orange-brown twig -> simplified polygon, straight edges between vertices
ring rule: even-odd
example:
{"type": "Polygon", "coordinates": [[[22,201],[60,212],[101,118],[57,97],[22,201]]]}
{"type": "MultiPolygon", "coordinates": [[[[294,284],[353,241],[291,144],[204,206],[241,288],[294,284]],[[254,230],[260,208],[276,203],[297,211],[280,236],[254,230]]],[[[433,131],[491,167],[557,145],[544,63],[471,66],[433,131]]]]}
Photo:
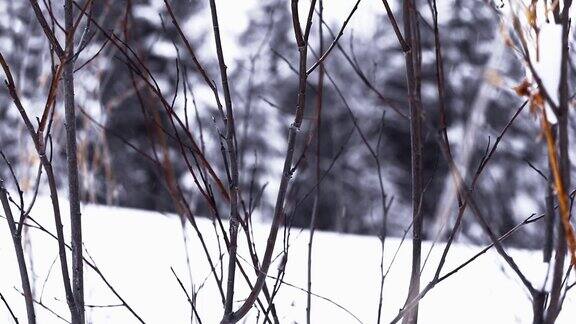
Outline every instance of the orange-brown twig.
{"type": "Polygon", "coordinates": [[[567,192],[564,185],[564,181],[562,177],[556,151],[555,143],[550,124],[547,119],[545,110],[542,108],[542,119],[541,117],[542,128],[546,139],[548,155],[554,179],[556,194],[558,198],[560,210],[561,219],[565,233],[565,237],[568,245],[571,256],[571,264],[576,266],[576,234],[570,222],[570,212],[567,192]]]}

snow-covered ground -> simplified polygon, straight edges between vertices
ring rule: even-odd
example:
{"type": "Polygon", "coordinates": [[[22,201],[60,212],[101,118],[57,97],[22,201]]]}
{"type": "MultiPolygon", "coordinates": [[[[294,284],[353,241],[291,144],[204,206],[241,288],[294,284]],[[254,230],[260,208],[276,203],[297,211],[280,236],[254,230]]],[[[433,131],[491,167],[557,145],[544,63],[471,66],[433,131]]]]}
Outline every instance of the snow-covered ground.
{"type": "MultiPolygon", "coordinates": [[[[146,211],[87,205],[83,207],[84,240],[86,248],[108,280],[143,319],[147,323],[190,323],[191,310],[184,294],[170,270],[171,266],[189,289],[190,283],[186,262],[186,252],[179,218],[146,211]]],[[[318,297],[313,298],[313,323],[358,323],[353,317],[333,303],[339,304],[365,323],[376,323],[380,275],[380,244],[378,238],[319,232],[315,235],[313,293],[329,299],[334,303],[318,297]]],[[[490,251],[452,277],[441,283],[422,300],[420,311],[421,323],[531,323],[531,305],[527,293],[494,252],[490,251]]],[[[36,297],[58,314],[68,318],[58,264],[55,240],[39,230],[30,228],[35,291],[36,297]]],[[[218,323],[222,312],[222,305],[200,244],[192,229],[187,225],[188,246],[193,281],[196,289],[202,286],[197,297],[197,308],[204,323],[218,323]]],[[[0,219],[0,290],[21,321],[25,320],[24,300],[16,289],[20,289],[20,280],[8,229],[4,219],[0,219]]],[[[406,240],[387,279],[384,288],[383,322],[387,323],[396,315],[405,298],[410,269],[410,244],[406,240]]],[[[285,281],[297,287],[306,288],[307,231],[293,229],[290,238],[290,248],[285,281]]],[[[306,293],[302,290],[284,285],[275,299],[281,323],[305,323],[306,293]]],[[[91,269],[86,268],[86,305],[113,305],[119,302],[91,269]]],[[[138,323],[124,307],[89,308],[87,317],[94,323],[138,323]]],[[[540,253],[516,250],[511,253],[524,271],[535,283],[542,282],[543,270],[540,253]]],[[[452,250],[445,269],[449,270],[477,252],[482,247],[457,245],[452,250]]],[[[40,199],[31,216],[45,226],[53,230],[51,209],[47,199],[40,199]]],[[[211,221],[202,218],[198,220],[198,226],[207,241],[214,259],[218,260],[218,249],[211,221]]],[[[576,316],[576,301],[573,296],[568,296],[559,323],[570,323],[576,316]]],[[[269,224],[254,224],[257,246],[261,255],[268,230],[269,224]]],[[[424,284],[430,278],[435,268],[442,246],[438,244],[424,272],[424,284]]],[[[38,305],[37,309],[38,323],[62,323],[59,319],[38,305]]],[[[385,265],[389,264],[399,239],[387,239],[385,265]]],[[[236,296],[237,306],[247,294],[247,288],[240,275],[236,296]]],[[[0,307],[0,323],[14,323],[3,303],[0,307]]],[[[240,242],[240,256],[248,259],[243,238],[240,242]]],[[[253,311],[246,323],[253,323],[257,312],[253,311]]],[[[269,273],[276,275],[279,258],[269,273]]],[[[253,276],[254,271],[244,262],[245,269],[253,276]]],[[[283,240],[280,235],[277,246],[280,252],[283,240]]],[[[424,246],[426,252],[430,246],[427,242],[424,246]]]]}

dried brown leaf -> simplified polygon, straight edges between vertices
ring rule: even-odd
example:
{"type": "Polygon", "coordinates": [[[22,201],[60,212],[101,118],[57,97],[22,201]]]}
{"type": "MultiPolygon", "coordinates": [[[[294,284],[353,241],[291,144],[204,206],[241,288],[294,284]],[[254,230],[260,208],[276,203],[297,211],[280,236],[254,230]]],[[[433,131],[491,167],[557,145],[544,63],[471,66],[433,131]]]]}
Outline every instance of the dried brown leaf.
{"type": "Polygon", "coordinates": [[[521,97],[530,97],[530,89],[531,83],[526,79],[524,79],[520,84],[514,87],[513,88],[517,95],[521,97]]]}

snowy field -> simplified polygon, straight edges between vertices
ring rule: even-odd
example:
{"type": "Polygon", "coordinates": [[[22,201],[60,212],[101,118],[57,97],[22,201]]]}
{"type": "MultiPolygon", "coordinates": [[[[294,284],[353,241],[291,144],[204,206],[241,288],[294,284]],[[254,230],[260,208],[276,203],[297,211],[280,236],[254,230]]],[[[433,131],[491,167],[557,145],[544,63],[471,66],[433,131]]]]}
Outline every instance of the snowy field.
{"type": "MultiPolygon", "coordinates": [[[[185,295],[171,271],[172,267],[190,291],[190,277],[196,289],[200,289],[197,298],[197,308],[204,323],[218,323],[222,313],[222,305],[204,255],[198,240],[190,227],[186,228],[191,269],[191,277],[187,271],[186,254],[181,224],[178,218],[147,211],[87,205],[83,207],[84,245],[104,275],[146,323],[190,323],[191,310],[185,295]]],[[[376,323],[380,276],[380,243],[378,238],[318,232],[315,237],[313,292],[333,302],[317,297],[313,298],[313,323],[376,323]],[[359,321],[333,303],[340,305],[358,317],[359,321]]],[[[434,288],[422,301],[420,311],[421,323],[531,323],[531,305],[527,293],[494,252],[490,251],[470,265],[434,288]]],[[[33,264],[35,298],[66,319],[68,312],[61,283],[55,240],[37,229],[30,229],[33,264]]],[[[14,252],[5,220],[1,218],[0,235],[0,290],[21,321],[25,320],[24,298],[18,292],[20,281],[14,252]]],[[[387,323],[396,315],[405,298],[410,269],[410,243],[406,241],[386,280],[384,288],[383,322],[387,323]]],[[[297,287],[306,288],[307,231],[293,229],[290,238],[290,248],[285,281],[297,287]]],[[[275,300],[281,323],[305,323],[306,293],[302,290],[284,285],[275,300]]],[[[114,305],[120,303],[91,268],[85,267],[86,304],[94,306],[114,305]]],[[[86,317],[93,323],[138,323],[126,309],[118,307],[89,307],[86,317]]],[[[540,253],[517,251],[510,252],[530,279],[537,285],[544,276],[540,253]]],[[[482,247],[455,245],[444,269],[449,270],[479,251],[482,247]]],[[[31,214],[40,223],[53,231],[53,222],[49,200],[41,199],[31,214]]],[[[199,218],[198,225],[209,245],[213,258],[218,261],[218,249],[212,223],[208,220],[199,218]]],[[[558,323],[572,323],[576,315],[576,301],[573,296],[568,296],[558,323]]],[[[423,287],[434,272],[442,247],[438,244],[424,272],[423,287]]],[[[262,254],[269,224],[255,224],[257,247],[262,254]]],[[[38,323],[62,323],[64,321],[37,305],[38,323]]],[[[389,264],[399,239],[388,239],[386,244],[385,267],[389,264]]],[[[247,294],[247,287],[239,275],[236,297],[237,305],[247,294]]],[[[0,323],[14,323],[3,303],[0,307],[0,323]]],[[[240,256],[248,260],[245,241],[241,240],[240,256]]],[[[254,310],[244,323],[254,323],[256,315],[254,310]]],[[[271,275],[276,275],[279,258],[271,270],[271,275]]],[[[245,261],[244,267],[250,275],[255,273],[245,261]]],[[[282,247],[281,234],[277,246],[279,252],[282,247]]],[[[429,250],[430,244],[423,244],[424,251],[429,250]]],[[[269,285],[273,287],[274,279],[269,279],[269,285]]]]}

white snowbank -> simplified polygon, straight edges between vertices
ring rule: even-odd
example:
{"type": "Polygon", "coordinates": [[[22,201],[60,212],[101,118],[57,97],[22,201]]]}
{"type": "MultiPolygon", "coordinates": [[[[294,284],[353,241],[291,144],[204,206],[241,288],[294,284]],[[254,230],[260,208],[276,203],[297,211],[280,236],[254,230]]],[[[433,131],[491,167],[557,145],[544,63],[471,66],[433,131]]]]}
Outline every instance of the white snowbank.
{"type": "MultiPolygon", "coordinates": [[[[184,294],[170,271],[172,266],[188,288],[189,284],[181,226],[178,218],[145,211],[88,205],[83,207],[84,240],[87,249],[109,281],[147,323],[190,323],[191,311],[184,294]]],[[[420,311],[421,323],[531,323],[531,306],[528,295],[517,280],[495,253],[491,251],[452,277],[441,283],[422,300],[420,311]]],[[[340,304],[366,323],[376,323],[379,286],[380,245],[377,238],[317,232],[315,239],[313,292],[340,304]]],[[[222,306],[198,239],[188,226],[190,255],[193,281],[197,289],[205,281],[198,295],[197,307],[204,323],[218,323],[222,312],[222,306]]],[[[4,219],[0,219],[0,291],[16,312],[21,322],[25,320],[24,300],[15,289],[20,287],[18,270],[7,226],[4,219]]],[[[384,287],[383,323],[389,322],[397,313],[405,299],[410,267],[410,243],[406,241],[384,287]]],[[[57,254],[55,240],[35,229],[30,229],[36,299],[40,298],[43,283],[57,254]]],[[[293,229],[290,239],[291,245],[285,281],[302,288],[306,287],[307,232],[293,229]]],[[[306,296],[305,292],[285,285],[279,292],[276,303],[281,323],[305,323],[306,296]]],[[[42,301],[52,309],[67,318],[67,307],[64,301],[59,268],[57,261],[46,283],[42,301]]],[[[86,284],[86,304],[101,305],[118,304],[117,300],[90,268],[85,268],[86,284]]],[[[355,323],[354,318],[331,303],[318,298],[313,298],[313,323],[355,323]]],[[[510,253],[534,283],[542,282],[543,270],[540,253],[514,250],[510,253]]],[[[92,323],[137,323],[125,308],[93,308],[88,310],[88,317],[92,323]]],[[[455,245],[444,269],[449,270],[477,252],[482,247],[455,245]]],[[[52,229],[52,215],[48,200],[40,199],[32,215],[42,224],[52,229]]],[[[207,219],[198,219],[198,225],[209,245],[213,258],[218,259],[218,252],[213,227],[207,219]]],[[[568,296],[559,323],[567,323],[576,316],[574,296],[568,296]]],[[[442,249],[440,245],[435,248],[424,274],[423,287],[431,277],[442,249]]],[[[269,224],[255,224],[258,250],[261,256],[268,230],[269,224]]],[[[38,323],[62,323],[55,316],[37,306],[38,323]]],[[[386,247],[386,266],[389,262],[399,243],[399,239],[388,239],[386,247]]],[[[247,294],[246,285],[239,274],[236,308],[247,294]]],[[[13,323],[3,303],[0,307],[0,323],[13,323]]],[[[248,260],[244,237],[240,234],[240,255],[248,260]]],[[[245,269],[253,277],[254,271],[244,262],[245,269]]],[[[245,323],[254,323],[255,310],[245,323]]],[[[273,265],[270,275],[276,275],[277,265],[273,265]]],[[[282,240],[280,236],[277,246],[281,250],[282,240]]],[[[431,246],[425,242],[424,252],[431,246]]]]}

